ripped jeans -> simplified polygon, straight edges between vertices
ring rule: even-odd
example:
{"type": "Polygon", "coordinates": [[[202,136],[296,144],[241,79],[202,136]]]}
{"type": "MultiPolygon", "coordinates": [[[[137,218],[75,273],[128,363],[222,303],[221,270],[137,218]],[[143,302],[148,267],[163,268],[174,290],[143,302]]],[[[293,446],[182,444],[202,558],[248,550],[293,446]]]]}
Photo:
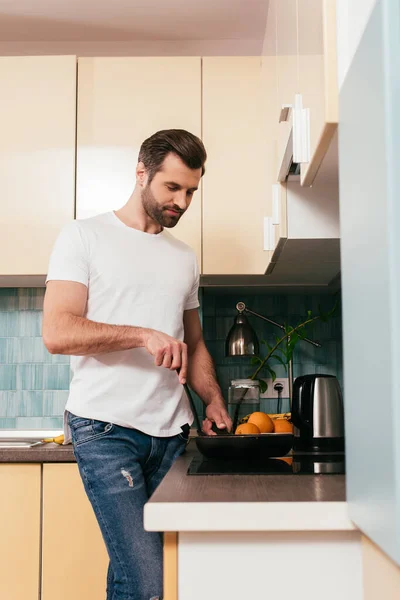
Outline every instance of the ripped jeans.
{"type": "Polygon", "coordinates": [[[155,532],[145,532],[143,525],[143,507],[170,468],[176,458],[184,452],[187,441],[189,426],[184,426],[182,434],[167,438],[153,437],[139,431],[100,421],[85,418],[69,413],[68,420],[71,430],[74,452],[85,489],[92,506],[105,542],[110,561],[107,577],[107,600],[161,600],[163,575],[162,556],[162,534],[155,532]]]}

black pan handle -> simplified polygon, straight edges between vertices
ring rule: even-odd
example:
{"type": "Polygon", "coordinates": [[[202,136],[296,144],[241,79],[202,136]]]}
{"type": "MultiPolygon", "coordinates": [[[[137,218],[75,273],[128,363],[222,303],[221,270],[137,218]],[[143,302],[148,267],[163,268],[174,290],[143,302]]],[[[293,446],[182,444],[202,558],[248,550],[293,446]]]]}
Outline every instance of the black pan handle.
{"type": "Polygon", "coordinates": [[[188,397],[191,409],[194,415],[198,435],[203,435],[201,422],[195,406],[195,404],[188,385],[184,382],[183,386],[188,397]]]}
{"type": "MultiPolygon", "coordinates": [[[[191,408],[194,415],[197,428],[197,432],[199,436],[207,435],[202,430],[202,426],[195,406],[194,401],[189,388],[187,384],[183,384],[186,393],[188,397],[191,408]]],[[[212,431],[218,435],[230,435],[229,431],[225,429],[219,429],[214,421],[211,426],[212,431]]]]}
{"type": "MultiPolygon", "coordinates": [[[[187,383],[184,383],[183,386],[188,397],[191,409],[194,415],[198,436],[207,436],[202,430],[202,425],[198,414],[196,408],[191,392],[187,383]]],[[[229,435],[228,431],[224,429],[219,429],[215,423],[213,422],[212,426],[212,430],[218,435],[229,435]]],[[[179,369],[177,372],[179,377],[179,369]]]]}

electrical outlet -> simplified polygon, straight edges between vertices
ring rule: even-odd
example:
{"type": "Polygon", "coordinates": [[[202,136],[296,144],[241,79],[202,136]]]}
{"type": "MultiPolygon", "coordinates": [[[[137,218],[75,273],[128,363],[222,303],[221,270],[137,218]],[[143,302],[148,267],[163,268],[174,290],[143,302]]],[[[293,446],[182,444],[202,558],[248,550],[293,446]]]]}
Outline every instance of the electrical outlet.
{"type": "Polygon", "coordinates": [[[277,378],[273,382],[271,377],[267,379],[264,379],[268,386],[266,392],[260,395],[261,398],[278,399],[278,391],[274,389],[274,385],[280,383],[284,386],[281,394],[281,398],[289,398],[289,382],[288,378],[277,378]]]}

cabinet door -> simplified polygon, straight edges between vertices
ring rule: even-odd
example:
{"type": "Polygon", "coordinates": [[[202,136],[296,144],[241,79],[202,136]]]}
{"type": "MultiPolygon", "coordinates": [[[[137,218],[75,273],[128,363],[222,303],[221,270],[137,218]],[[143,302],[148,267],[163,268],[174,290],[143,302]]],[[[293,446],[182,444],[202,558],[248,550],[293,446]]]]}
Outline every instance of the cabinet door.
{"type": "Polygon", "coordinates": [[[301,184],[307,186],[312,185],[337,129],[338,117],[337,55],[336,42],[336,0],[299,0],[298,23],[298,39],[299,88],[302,95],[303,106],[310,109],[310,161],[301,165],[301,184]]]}
{"type": "Polygon", "coordinates": [[[41,600],[67,600],[85,598],[85,600],[97,600],[105,597],[108,557],[102,537],[90,503],[86,495],[76,464],[43,464],[43,510],[42,555],[42,593],[41,600]]]}
{"type": "Polygon", "coordinates": [[[208,275],[215,274],[263,274],[270,256],[264,251],[263,228],[264,217],[271,215],[271,186],[273,182],[272,163],[272,149],[268,141],[268,131],[269,121],[264,108],[262,61],[261,57],[208,57],[203,59],[203,139],[208,155],[208,159],[203,184],[203,273],[208,275]]]}
{"type": "Polygon", "coordinates": [[[41,466],[36,464],[1,464],[0,469],[0,523],[0,597],[5,600],[38,600],[39,596],[40,534],[40,490],[41,466]]]}
{"type": "MultiPolygon", "coordinates": [[[[126,203],[135,186],[135,172],[140,145],[149,136],[161,129],[183,128],[201,137],[201,59],[189,57],[163,58],[125,58],[80,58],[78,65],[77,202],[76,217],[82,218],[119,208],[126,203]]],[[[196,193],[189,209],[172,233],[195,249],[200,264],[201,256],[201,188],[196,193]]]]}
{"type": "Polygon", "coordinates": [[[0,106],[0,180],[1,206],[0,229],[1,248],[0,259],[0,276],[19,275],[42,275],[47,272],[49,256],[54,242],[60,228],[74,217],[76,92],[76,58],[72,56],[50,56],[30,57],[0,57],[0,79],[1,83],[0,106]]]}

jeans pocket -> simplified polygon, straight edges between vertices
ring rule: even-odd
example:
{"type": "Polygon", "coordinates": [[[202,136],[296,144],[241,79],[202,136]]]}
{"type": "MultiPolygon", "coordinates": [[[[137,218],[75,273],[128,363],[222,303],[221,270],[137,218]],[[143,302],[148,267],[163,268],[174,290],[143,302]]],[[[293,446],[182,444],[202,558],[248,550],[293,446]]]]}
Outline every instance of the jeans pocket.
{"type": "Polygon", "coordinates": [[[114,424],[109,422],[105,422],[92,419],[80,418],[72,418],[69,422],[73,441],[75,446],[104,437],[111,433],[114,428],[114,424]]]}

